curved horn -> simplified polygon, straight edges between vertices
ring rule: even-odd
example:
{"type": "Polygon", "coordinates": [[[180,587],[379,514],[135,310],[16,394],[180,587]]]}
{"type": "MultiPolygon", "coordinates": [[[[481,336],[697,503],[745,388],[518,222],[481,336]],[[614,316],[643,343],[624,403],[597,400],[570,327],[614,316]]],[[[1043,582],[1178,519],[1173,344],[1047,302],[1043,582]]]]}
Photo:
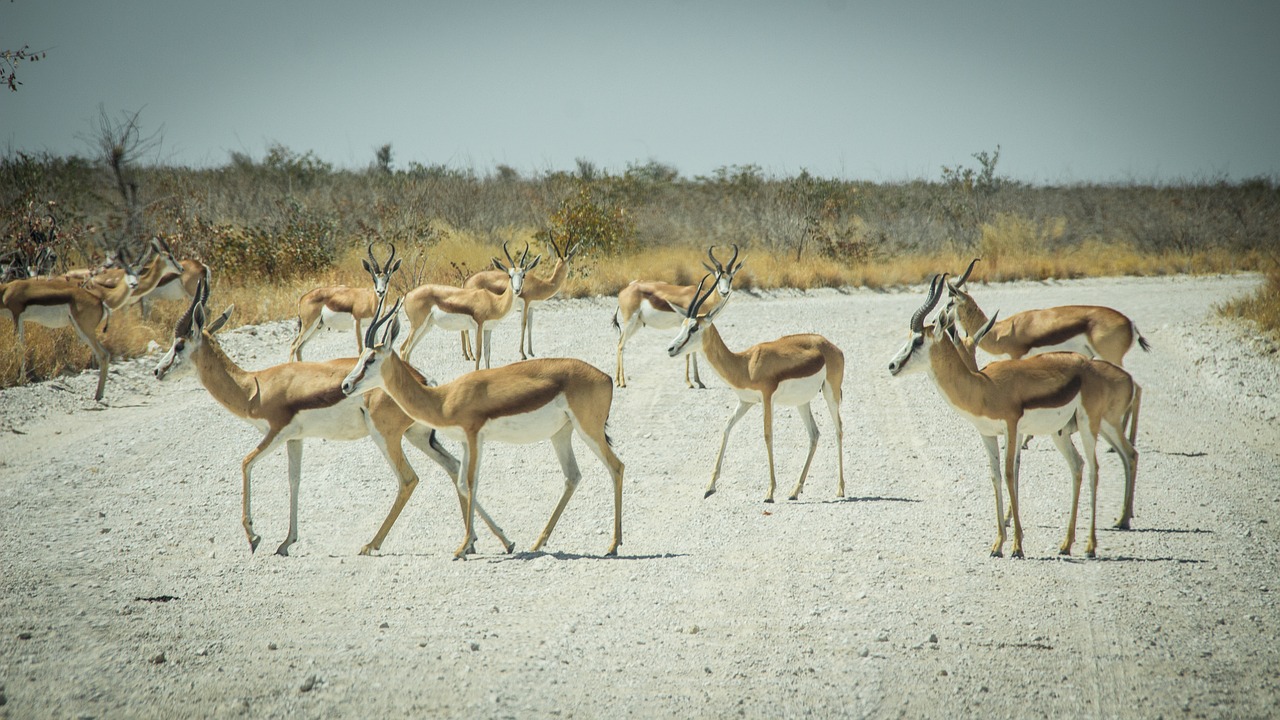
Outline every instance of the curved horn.
{"type": "Polygon", "coordinates": [[[197,306],[203,303],[207,298],[208,292],[205,278],[201,277],[198,281],[196,291],[193,297],[190,305],[186,311],[181,317],[175,327],[174,335],[175,339],[185,338],[189,335],[191,330],[195,311],[197,306]]]}
{"type": "Polygon", "coordinates": [[[510,255],[508,247],[508,243],[504,240],[503,247],[504,253],[508,261],[512,266],[516,265],[515,261],[510,255]]]}
{"type": "Polygon", "coordinates": [[[737,244],[732,244],[733,252],[733,256],[727,265],[730,273],[735,272],[734,264],[737,259],[739,255],[739,248],[737,244]]]}
{"type": "Polygon", "coordinates": [[[717,258],[716,259],[713,252],[714,248],[714,244],[708,247],[707,254],[711,261],[715,271],[720,273],[724,273],[724,267],[717,258]]]}
{"type": "Polygon", "coordinates": [[[923,320],[936,306],[940,299],[942,285],[943,275],[935,275],[931,282],[929,294],[925,302],[913,315],[911,319],[911,330],[916,333],[923,333],[923,320]]]}
{"type": "Polygon", "coordinates": [[[390,267],[396,255],[396,248],[393,243],[389,243],[391,251],[386,264],[386,268],[390,267]]]}
{"type": "Polygon", "coordinates": [[[375,311],[373,322],[369,326],[366,332],[364,340],[364,345],[366,349],[373,348],[377,344],[375,339],[380,328],[391,318],[397,313],[404,298],[398,299],[388,314],[382,315],[384,302],[384,298],[379,298],[375,311]]]}
{"type": "Polygon", "coordinates": [[[692,318],[696,317],[701,308],[716,289],[716,284],[712,283],[705,293],[701,292],[706,281],[712,277],[709,273],[700,280],[694,295],[694,300],[690,305],[688,309],[688,317],[692,318]]]}
{"type": "Polygon", "coordinates": [[[963,286],[967,280],[976,264],[981,258],[974,258],[960,278],[952,286],[958,289],[963,286]]]}
{"type": "Polygon", "coordinates": [[[526,241],[524,251],[521,257],[520,262],[521,267],[524,267],[528,257],[529,251],[529,243],[530,242],[526,241]]]}
{"type": "Polygon", "coordinates": [[[1000,311],[997,310],[986,323],[972,337],[974,346],[977,347],[992,328],[996,322],[1000,311]]]}
{"type": "Polygon", "coordinates": [[[370,242],[367,247],[367,251],[369,260],[375,269],[376,268],[380,267],[380,263],[377,260],[373,252],[373,242],[370,242]]]}

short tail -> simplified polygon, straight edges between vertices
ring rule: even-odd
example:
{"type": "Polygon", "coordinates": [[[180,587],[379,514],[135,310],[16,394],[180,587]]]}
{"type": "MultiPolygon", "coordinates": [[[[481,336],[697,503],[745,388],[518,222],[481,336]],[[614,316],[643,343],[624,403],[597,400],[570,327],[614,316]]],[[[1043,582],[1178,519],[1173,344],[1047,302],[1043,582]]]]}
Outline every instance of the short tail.
{"type": "Polygon", "coordinates": [[[1138,329],[1135,323],[1131,323],[1132,330],[1136,336],[1139,347],[1145,352],[1151,352],[1152,347],[1138,329]]]}
{"type": "Polygon", "coordinates": [[[617,309],[611,317],[612,326],[620,332],[621,332],[621,327],[619,321],[619,317],[620,309],[617,309]]]}

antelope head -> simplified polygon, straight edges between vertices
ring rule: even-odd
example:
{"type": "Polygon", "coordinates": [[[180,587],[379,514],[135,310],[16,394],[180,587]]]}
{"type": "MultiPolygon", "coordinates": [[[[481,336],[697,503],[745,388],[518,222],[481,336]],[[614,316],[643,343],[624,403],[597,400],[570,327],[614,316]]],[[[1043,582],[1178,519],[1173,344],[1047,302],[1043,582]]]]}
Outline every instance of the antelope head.
{"type": "Polygon", "coordinates": [[[741,269],[743,262],[736,262],[739,255],[738,245],[732,244],[733,256],[727,264],[722,264],[714,255],[714,245],[708,247],[708,257],[711,261],[711,265],[703,261],[703,266],[715,276],[715,288],[722,297],[727,297],[732,289],[732,280],[737,271],[741,269]]]}
{"type": "Polygon", "coordinates": [[[400,297],[387,314],[383,315],[383,300],[379,299],[373,321],[366,330],[364,341],[365,348],[351,371],[343,380],[341,387],[343,393],[348,396],[369,392],[384,386],[382,371],[385,362],[394,351],[394,344],[400,330],[399,311],[404,299],[400,297]]]}
{"type": "Polygon", "coordinates": [[[947,282],[945,285],[948,295],[947,310],[954,310],[957,306],[970,304],[973,302],[971,296],[963,289],[967,280],[970,276],[977,262],[979,262],[981,258],[974,258],[961,276],[955,282],[947,282]]]}
{"type": "Polygon", "coordinates": [[[225,325],[234,309],[234,305],[228,307],[225,312],[206,326],[206,305],[209,293],[208,284],[202,277],[198,282],[196,292],[191,304],[186,312],[179,320],[175,328],[173,344],[157,364],[153,372],[157,380],[186,377],[195,369],[195,364],[191,361],[191,357],[205,341],[205,332],[211,335],[219,330],[225,325]]]}
{"type": "Polygon", "coordinates": [[[889,365],[890,374],[896,376],[904,372],[908,374],[929,368],[929,347],[935,339],[929,328],[924,327],[924,319],[937,305],[940,300],[945,279],[945,275],[935,275],[931,283],[929,293],[925,303],[915,311],[910,320],[909,337],[907,342],[892,359],[889,365]]]}
{"type": "Polygon", "coordinates": [[[504,242],[503,249],[509,264],[503,264],[497,257],[491,258],[495,268],[507,273],[509,277],[513,296],[519,296],[523,290],[524,279],[526,274],[540,263],[541,255],[535,256],[531,262],[528,258],[529,250],[529,245],[526,241],[524,252],[518,261],[512,258],[508,248],[508,244],[504,242]]]}
{"type": "Polygon", "coordinates": [[[703,293],[703,287],[712,275],[706,275],[700,281],[694,295],[694,299],[686,309],[672,303],[672,307],[684,317],[677,334],[668,347],[669,357],[677,358],[701,347],[700,334],[714,322],[715,318],[727,304],[729,296],[723,296],[721,301],[705,315],[699,315],[701,308],[716,289],[714,284],[703,293]]]}
{"type": "Polygon", "coordinates": [[[368,259],[362,259],[363,266],[369,273],[373,281],[375,294],[381,300],[386,294],[391,276],[400,268],[401,261],[396,258],[396,249],[394,244],[390,244],[391,252],[385,263],[379,263],[373,253],[373,242],[367,247],[368,259]]]}

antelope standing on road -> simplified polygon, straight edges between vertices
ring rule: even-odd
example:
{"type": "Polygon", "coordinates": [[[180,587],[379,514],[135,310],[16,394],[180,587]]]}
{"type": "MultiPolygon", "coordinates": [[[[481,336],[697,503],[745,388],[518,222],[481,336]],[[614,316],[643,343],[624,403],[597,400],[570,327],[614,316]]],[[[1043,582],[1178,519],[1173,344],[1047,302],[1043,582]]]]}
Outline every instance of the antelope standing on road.
{"type": "Polygon", "coordinates": [[[341,286],[319,287],[307,292],[299,299],[298,333],[290,348],[289,360],[302,361],[302,347],[322,328],[345,330],[354,327],[358,352],[363,350],[361,321],[372,319],[378,303],[385,296],[391,277],[401,265],[401,261],[395,258],[396,252],[394,244],[385,263],[381,263],[373,256],[372,243],[367,247],[368,257],[361,262],[373,281],[373,288],[341,286]]]}

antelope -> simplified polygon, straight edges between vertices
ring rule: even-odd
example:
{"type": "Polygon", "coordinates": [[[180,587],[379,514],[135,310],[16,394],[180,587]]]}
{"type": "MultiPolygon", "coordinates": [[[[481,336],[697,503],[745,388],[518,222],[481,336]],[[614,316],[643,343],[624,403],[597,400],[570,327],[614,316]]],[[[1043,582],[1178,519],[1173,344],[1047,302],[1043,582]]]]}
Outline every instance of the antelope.
{"type": "MultiPolygon", "coordinates": [[[[643,326],[661,329],[672,329],[681,325],[683,317],[675,306],[688,307],[696,298],[698,290],[693,285],[675,285],[659,282],[633,281],[618,294],[619,306],[612,319],[614,327],[619,329],[620,335],[617,347],[617,366],[615,382],[618,387],[626,387],[623,357],[623,350],[628,340],[643,326]]],[[[712,264],[702,264],[715,278],[714,289],[718,295],[717,302],[724,301],[731,292],[733,279],[743,263],[737,262],[738,246],[733,246],[733,256],[725,266],[714,257],[714,246],[708,247],[708,256],[712,264]]],[[[696,350],[686,354],[685,380],[688,388],[706,388],[700,379],[696,350]],[[689,374],[692,367],[692,380],[689,374]]]]}
{"type": "MultiPolygon", "coordinates": [[[[1019,312],[993,325],[978,347],[997,358],[1021,359],[1026,356],[1055,351],[1073,351],[1089,357],[1098,357],[1123,368],[1123,358],[1136,343],[1144,351],[1150,351],[1150,346],[1130,318],[1116,310],[1105,306],[1071,305],[1019,312]]],[[[947,283],[948,307],[958,318],[965,331],[972,335],[989,320],[987,316],[963,287],[979,259],[973,259],[958,281],[947,283]]],[[[1129,425],[1130,443],[1136,442],[1137,417],[1135,413],[1129,425]]]]}
{"type": "Polygon", "coordinates": [[[82,342],[88,345],[99,370],[99,375],[94,397],[97,402],[102,400],[111,355],[97,337],[98,326],[103,326],[113,307],[117,307],[126,300],[131,289],[139,280],[125,264],[126,282],[120,284],[118,288],[102,292],[102,296],[63,280],[39,278],[18,280],[0,286],[0,305],[10,313],[15,325],[15,346],[21,357],[20,377],[26,378],[25,322],[33,322],[51,328],[72,327],[82,342]]]}
{"type": "MultiPolygon", "coordinates": [[[[569,265],[581,248],[580,243],[571,247],[567,239],[562,249],[552,236],[549,241],[556,256],[556,262],[550,279],[544,280],[531,274],[525,276],[522,289],[518,294],[522,307],[521,324],[520,356],[522,360],[534,357],[532,342],[532,327],[533,305],[549,299],[558,293],[567,277],[569,265]],[[526,335],[528,350],[526,354],[526,335]]],[[[469,288],[482,287],[496,293],[501,293],[509,281],[504,272],[494,269],[477,273],[466,279],[462,287],[469,288]]],[[[465,359],[470,359],[470,342],[464,329],[463,334],[463,347],[465,359]]]]}
{"type": "Polygon", "coordinates": [[[495,268],[507,274],[508,282],[505,288],[498,293],[479,288],[459,288],[454,286],[426,284],[411,291],[401,300],[410,324],[410,333],[398,351],[405,361],[409,361],[412,350],[431,328],[437,325],[446,330],[476,331],[476,345],[474,353],[475,369],[479,369],[482,348],[486,367],[490,368],[490,341],[493,325],[507,316],[514,306],[514,298],[521,293],[527,272],[533,269],[541,259],[540,255],[529,261],[527,247],[518,262],[512,258],[505,242],[503,248],[509,264],[505,265],[497,257],[491,258],[495,268]]]}
{"type": "Polygon", "coordinates": [[[381,263],[373,256],[372,243],[367,247],[368,257],[361,262],[373,281],[373,288],[356,288],[345,286],[319,287],[304,294],[299,300],[298,333],[290,348],[289,357],[291,361],[302,361],[302,348],[321,328],[346,329],[354,326],[358,352],[363,351],[361,321],[372,318],[378,301],[385,296],[391,277],[402,264],[396,257],[395,245],[391,245],[391,252],[385,263],[381,263]]]}
{"type": "MultiPolygon", "coordinates": [[[[154,292],[164,277],[181,272],[183,267],[173,256],[167,243],[159,238],[153,237],[148,246],[151,258],[143,261],[144,270],[137,274],[137,282],[125,299],[111,309],[116,310],[140,302],[145,297],[154,292]]],[[[121,278],[127,277],[127,270],[121,266],[120,254],[111,260],[113,267],[105,269],[96,274],[90,274],[83,282],[83,286],[92,292],[110,293],[119,287],[121,278]]],[[[62,276],[69,281],[79,276],[78,271],[62,276]]]]}
{"type": "Polygon", "coordinates": [[[844,497],[843,434],[840,412],[845,357],[840,349],[820,334],[797,334],[754,345],[742,352],[734,352],[727,347],[714,325],[715,319],[728,303],[727,295],[705,315],[698,314],[715,290],[714,285],[703,295],[702,288],[709,275],[697,285],[693,301],[686,307],[676,306],[684,321],[667,349],[672,358],[690,353],[699,348],[717,373],[733,388],[739,404],[730,416],[723,430],[719,452],[704,498],[714,494],[731,430],[753,405],[762,404],[764,420],[763,433],[769,464],[769,489],[764,502],[772,503],[776,484],[773,447],[773,408],[775,404],[795,406],[808,432],[810,448],[798,482],[788,499],[795,500],[802,490],[816,449],[819,433],[810,408],[812,399],[821,391],[835,426],[838,466],[837,497],[844,497]]]}
{"type": "MultiPolygon", "coordinates": [[[[973,335],[961,338],[954,330],[955,319],[949,308],[945,308],[940,323],[949,328],[948,334],[959,353],[967,369],[973,373],[981,372],[977,364],[976,355],[977,345],[998,319],[998,311],[973,335]]],[[[1130,529],[1130,521],[1133,516],[1134,487],[1127,476],[1122,513],[1113,526],[1116,529],[1130,529]]],[[[1136,431],[1136,415],[1141,399],[1142,389],[1135,384],[1133,411],[1133,432],[1130,436],[1130,443],[1136,431]]],[[[1068,435],[1074,435],[1078,430],[1074,419],[1064,431],[1068,435]]],[[[1011,506],[1003,519],[1006,526],[1012,521],[1011,506]]],[[[1025,440],[1021,449],[1026,449],[1025,440]]]]}
{"type": "Polygon", "coordinates": [[[1072,471],[1073,497],[1067,535],[1058,552],[1068,556],[1074,543],[1082,467],[1082,460],[1069,439],[1072,432],[1078,429],[1090,471],[1091,517],[1086,556],[1096,555],[1096,492],[1098,476],[1096,445],[1099,434],[1119,452],[1126,476],[1126,488],[1131,488],[1136,478],[1137,451],[1124,435],[1125,416],[1138,401],[1135,384],[1127,372],[1112,363],[1069,352],[1053,352],[1017,360],[993,362],[977,373],[969,366],[959,348],[953,320],[945,310],[934,326],[924,327],[923,320],[938,303],[946,282],[944,275],[934,276],[926,302],[912,315],[908,341],[892,359],[888,369],[893,376],[926,370],[945,400],[980,433],[987,453],[996,506],[997,539],[990,548],[992,557],[1001,557],[1005,534],[998,438],[1003,435],[1006,441],[1003,474],[1013,521],[1012,558],[1024,558],[1018,500],[1018,476],[1021,439],[1028,434],[1050,435],[1072,471]]]}
{"type": "MultiPolygon", "coordinates": [[[[339,385],[355,364],[355,358],[329,360],[325,362],[291,362],[256,371],[245,371],[227,356],[214,336],[230,318],[234,305],[211,322],[206,322],[207,283],[199,282],[196,297],[175,328],[173,344],[153,370],[159,382],[184,377],[194,372],[213,398],[234,415],[265,432],[261,442],[242,460],[242,524],[252,551],[256,551],[261,538],[254,530],[251,512],[251,472],[255,463],[285,445],[287,450],[290,497],[289,533],[275,552],[285,557],[298,538],[297,515],[303,444],[303,439],[355,440],[370,436],[394,472],[400,485],[393,506],[372,540],[359,551],[364,556],[378,550],[418,484],[418,477],[404,455],[401,440],[406,439],[436,463],[451,477],[462,508],[462,496],[457,484],[458,461],[437,442],[434,431],[409,419],[383,392],[352,398],[342,393],[339,385]]],[[[479,504],[475,509],[509,553],[514,546],[479,504]]]]}
{"type": "Polygon", "coordinates": [[[614,556],[621,541],[621,508],[624,465],[614,453],[606,429],[614,389],[608,375],[576,358],[531,359],[492,369],[475,370],[437,387],[427,386],[409,364],[393,348],[399,328],[398,301],[385,316],[380,312],[367,331],[364,352],[340,386],[347,396],[383,389],[411,418],[463,443],[463,492],[466,497],[466,537],[454,555],[464,560],[471,548],[466,539],[472,532],[472,508],[477,506],[478,468],[484,446],[491,441],[525,444],[550,438],[565,477],[565,490],[531,552],[537,552],[548,539],[581,478],[571,441],[574,432],[605,465],[612,478],[614,494],[614,535],[605,555],[614,556]],[[377,333],[385,326],[380,342],[377,333]]]}

